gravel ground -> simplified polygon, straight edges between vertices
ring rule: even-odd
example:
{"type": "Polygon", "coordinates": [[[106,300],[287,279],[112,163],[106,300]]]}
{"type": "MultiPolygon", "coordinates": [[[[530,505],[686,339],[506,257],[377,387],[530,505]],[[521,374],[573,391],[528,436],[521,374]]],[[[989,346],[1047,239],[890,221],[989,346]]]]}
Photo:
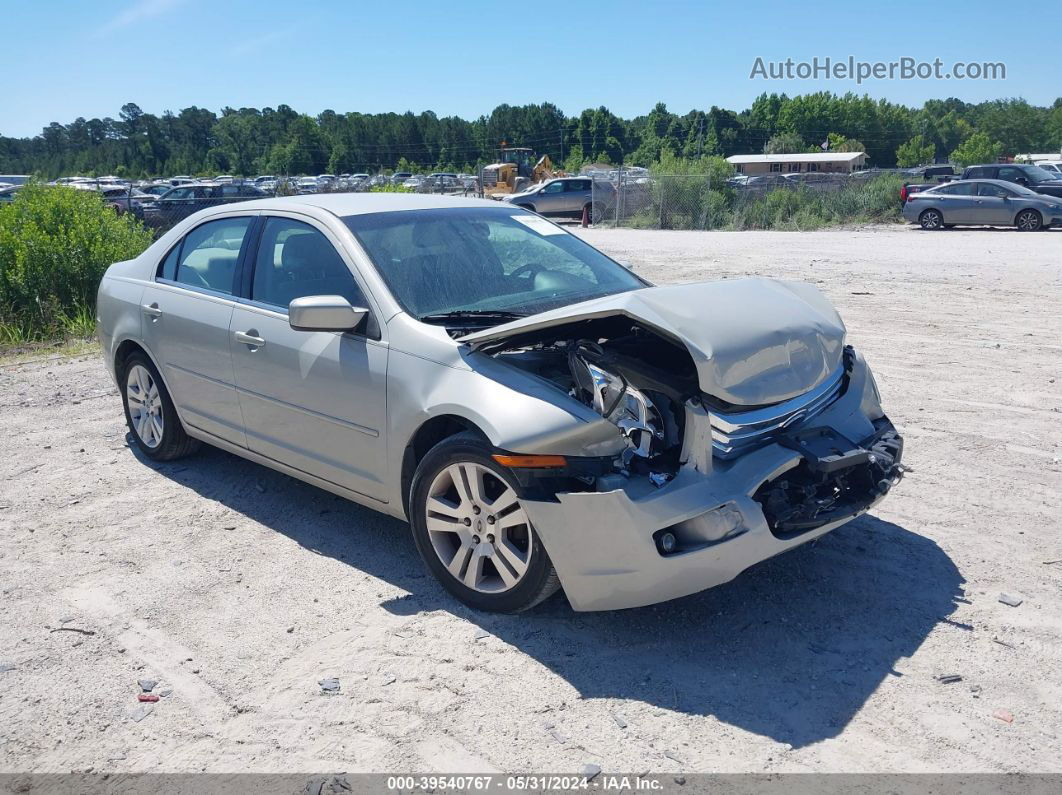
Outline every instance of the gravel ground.
{"type": "Polygon", "coordinates": [[[886,408],[907,439],[909,475],[877,511],[810,545],[756,567],[724,587],[651,609],[576,615],[560,595],[522,617],[478,615],[453,602],[423,570],[404,525],[215,449],[165,466],[140,459],[129,450],[117,394],[95,356],[0,365],[0,771],[372,771],[577,770],[589,762],[611,771],[1060,771],[1062,644],[1062,463],[1062,289],[1062,232],[968,231],[929,233],[890,227],[806,233],[585,231],[589,240],[661,283],[757,274],[814,280],[837,304],[878,377],[886,408]],[[154,679],[160,700],[138,714],[138,679],[154,679]],[[318,681],[338,677],[340,691],[323,695],[318,681]],[[1001,591],[1021,597],[1017,608],[998,602],[1001,591]]]}

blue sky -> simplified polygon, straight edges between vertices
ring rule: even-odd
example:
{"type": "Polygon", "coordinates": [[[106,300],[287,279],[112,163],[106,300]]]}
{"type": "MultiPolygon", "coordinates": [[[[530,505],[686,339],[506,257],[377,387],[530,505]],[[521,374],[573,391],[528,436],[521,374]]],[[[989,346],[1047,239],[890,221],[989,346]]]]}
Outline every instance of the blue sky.
{"type": "Polygon", "coordinates": [[[51,120],[66,123],[79,116],[117,117],[121,105],[131,100],[152,114],[194,105],[207,108],[290,105],[298,111],[423,111],[474,118],[500,104],[551,101],[570,114],[602,104],[626,119],[647,112],[659,100],[678,113],[716,105],[740,111],[762,92],[854,91],[910,104],[952,95],[968,101],[1019,95],[1037,104],[1050,104],[1062,91],[1048,56],[1062,47],[1055,26],[1022,23],[997,2],[900,2],[853,4],[849,2],[562,2],[496,3],[462,0],[423,2],[340,0],[120,0],[7,2],[3,8],[4,79],[0,95],[0,135],[34,135],[51,120]],[[906,55],[921,61],[1001,61],[1007,65],[1007,80],[869,80],[860,85],[848,80],[750,80],[754,59],[808,61],[815,57],[849,58],[866,61],[892,61],[906,55]]]}

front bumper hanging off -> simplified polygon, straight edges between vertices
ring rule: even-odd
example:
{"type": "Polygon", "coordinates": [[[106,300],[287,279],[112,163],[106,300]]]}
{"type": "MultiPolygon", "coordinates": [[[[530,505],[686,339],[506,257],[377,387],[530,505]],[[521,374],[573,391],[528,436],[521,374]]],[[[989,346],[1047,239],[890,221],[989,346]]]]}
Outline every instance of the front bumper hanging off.
{"type": "Polygon", "coordinates": [[[866,512],[902,477],[903,440],[885,416],[872,422],[862,416],[861,425],[874,432],[854,444],[829,424],[787,435],[724,466],[720,464],[707,476],[685,466],[666,486],[657,489],[645,479],[631,479],[612,491],[558,493],[554,500],[525,500],[525,507],[557,570],[569,601],[575,610],[603,610],[642,606],[685,596],[729,581],[750,566],[819,537],[866,512]],[[678,539],[673,552],[663,553],[654,539],[666,531],[678,539]]]}

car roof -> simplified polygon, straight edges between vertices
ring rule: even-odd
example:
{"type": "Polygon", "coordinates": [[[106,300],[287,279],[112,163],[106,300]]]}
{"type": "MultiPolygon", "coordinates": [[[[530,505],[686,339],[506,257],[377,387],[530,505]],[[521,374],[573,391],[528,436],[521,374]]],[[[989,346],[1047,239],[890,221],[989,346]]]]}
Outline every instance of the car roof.
{"type": "Polygon", "coordinates": [[[975,183],[983,183],[990,184],[1002,187],[1012,188],[1016,188],[1016,183],[1007,180],[1003,180],[992,178],[973,178],[940,183],[933,188],[936,189],[947,186],[975,183]]]}
{"type": "Polygon", "coordinates": [[[218,205],[218,212],[230,212],[236,209],[264,211],[289,209],[297,212],[308,207],[319,208],[339,217],[371,213],[429,209],[439,209],[461,207],[487,207],[513,209],[512,207],[491,199],[474,199],[431,194],[376,193],[325,193],[251,200],[237,204],[218,205]]]}

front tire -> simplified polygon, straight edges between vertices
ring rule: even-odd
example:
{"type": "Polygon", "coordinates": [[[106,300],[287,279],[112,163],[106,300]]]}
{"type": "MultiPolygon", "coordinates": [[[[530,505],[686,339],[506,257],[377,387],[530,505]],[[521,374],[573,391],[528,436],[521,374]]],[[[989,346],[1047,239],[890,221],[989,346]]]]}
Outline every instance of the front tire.
{"type": "Polygon", "coordinates": [[[198,449],[200,443],[187,435],[181,423],[171,398],[154,364],[145,353],[137,351],[127,357],[120,368],[119,381],[127,424],[139,450],[148,458],[161,461],[172,460],[186,456],[198,449]]]}
{"type": "Polygon", "coordinates": [[[1019,231],[1039,231],[1043,226],[1042,216],[1035,210],[1023,210],[1016,215],[1015,225],[1019,231]]]}
{"type": "Polygon", "coordinates": [[[922,229],[928,231],[938,231],[944,229],[944,220],[942,214],[937,209],[927,209],[920,214],[919,218],[919,222],[922,229]]]}
{"type": "Polygon", "coordinates": [[[409,517],[415,543],[425,565],[446,589],[467,606],[483,611],[513,613],[529,610],[559,589],[558,576],[522,505],[520,488],[510,472],[492,459],[493,448],[476,434],[462,433],[441,441],[425,455],[414,474],[409,505],[409,517]]]}

